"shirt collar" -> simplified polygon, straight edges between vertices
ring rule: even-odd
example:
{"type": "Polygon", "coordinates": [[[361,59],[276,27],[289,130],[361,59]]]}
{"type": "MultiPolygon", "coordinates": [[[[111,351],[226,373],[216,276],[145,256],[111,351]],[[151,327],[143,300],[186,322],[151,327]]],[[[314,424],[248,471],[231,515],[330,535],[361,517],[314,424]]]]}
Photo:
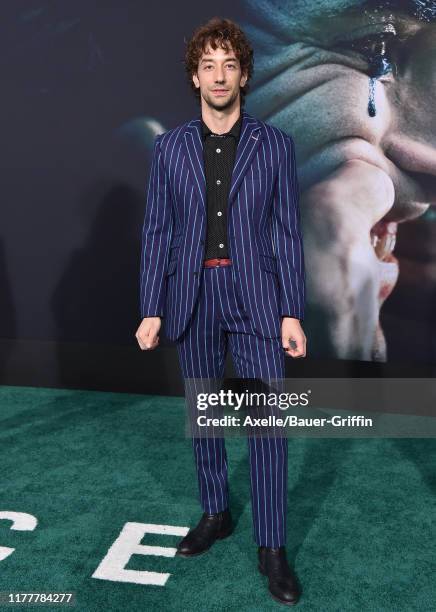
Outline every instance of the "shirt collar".
{"type": "MultiPolygon", "coordinates": [[[[237,121],[233,125],[231,129],[227,132],[216,136],[226,136],[230,135],[234,137],[237,141],[239,140],[240,132],[242,121],[242,112],[237,121]]],[[[202,131],[203,141],[209,134],[214,134],[201,118],[202,131]]]]}

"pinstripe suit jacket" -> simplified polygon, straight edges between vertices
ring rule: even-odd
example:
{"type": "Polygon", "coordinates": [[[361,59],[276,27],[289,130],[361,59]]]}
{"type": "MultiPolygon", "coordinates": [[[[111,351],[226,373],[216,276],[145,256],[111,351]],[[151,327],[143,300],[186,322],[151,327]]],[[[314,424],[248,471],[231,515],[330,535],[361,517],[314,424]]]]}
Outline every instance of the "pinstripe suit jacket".
{"type": "MultiPolygon", "coordinates": [[[[303,320],[305,300],[305,277],[303,247],[300,225],[299,195],[293,139],[279,129],[256,119],[242,109],[241,133],[236,152],[228,203],[228,238],[229,254],[233,262],[232,273],[241,307],[248,313],[257,333],[264,337],[279,337],[281,332],[281,316],[290,316],[303,320]]],[[[140,308],[142,317],[162,316],[165,335],[171,340],[177,340],[186,328],[194,307],[202,277],[207,224],[206,189],[201,131],[201,116],[156,137],[147,191],[147,199],[143,226],[140,273],[140,308]]]]}

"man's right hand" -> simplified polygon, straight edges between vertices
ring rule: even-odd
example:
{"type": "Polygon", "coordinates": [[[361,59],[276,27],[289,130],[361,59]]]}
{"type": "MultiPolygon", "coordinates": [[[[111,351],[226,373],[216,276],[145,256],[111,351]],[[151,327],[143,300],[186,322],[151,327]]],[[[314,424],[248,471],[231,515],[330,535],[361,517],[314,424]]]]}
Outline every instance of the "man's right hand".
{"type": "Polygon", "coordinates": [[[142,321],[136,332],[135,336],[137,339],[139,345],[142,350],[151,350],[157,347],[159,343],[159,338],[158,334],[161,326],[161,317],[145,317],[142,321]]]}

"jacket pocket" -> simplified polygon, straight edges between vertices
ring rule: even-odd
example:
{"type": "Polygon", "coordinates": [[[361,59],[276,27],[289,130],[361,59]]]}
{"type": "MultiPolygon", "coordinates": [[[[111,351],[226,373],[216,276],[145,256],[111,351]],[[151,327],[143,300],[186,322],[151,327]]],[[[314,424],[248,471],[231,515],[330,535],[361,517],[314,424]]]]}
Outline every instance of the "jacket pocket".
{"type": "Polygon", "coordinates": [[[171,243],[171,247],[181,246],[180,245],[183,239],[183,234],[177,234],[172,237],[171,243]]]}
{"type": "Polygon", "coordinates": [[[178,245],[172,245],[170,249],[170,253],[169,258],[170,261],[179,259],[178,258],[179,250],[180,250],[180,246],[178,245]]]}
{"type": "Polygon", "coordinates": [[[177,265],[177,259],[172,259],[169,263],[167,269],[166,276],[170,276],[171,275],[175,272],[177,265]]]}
{"type": "Polygon", "coordinates": [[[278,274],[277,265],[277,261],[275,257],[268,255],[263,254],[259,254],[260,266],[263,270],[274,273],[274,274],[278,274]]]}

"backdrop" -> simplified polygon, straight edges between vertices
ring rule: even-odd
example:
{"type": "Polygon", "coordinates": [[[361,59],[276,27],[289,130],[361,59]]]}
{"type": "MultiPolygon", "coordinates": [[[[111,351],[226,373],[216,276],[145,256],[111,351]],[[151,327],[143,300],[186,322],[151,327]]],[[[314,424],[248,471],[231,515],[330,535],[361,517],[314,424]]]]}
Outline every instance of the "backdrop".
{"type": "MultiPolygon", "coordinates": [[[[436,202],[436,116],[434,111],[436,47],[433,1],[361,2],[357,0],[246,0],[219,4],[220,15],[236,20],[245,30],[255,49],[255,70],[245,107],[250,113],[287,131],[296,143],[308,284],[308,307],[304,328],[308,339],[309,359],[433,365],[436,359],[436,281],[435,212],[431,205],[436,202]]],[[[153,137],[194,117],[200,110],[187,84],[183,62],[185,43],[195,27],[215,14],[199,0],[187,0],[182,7],[169,1],[152,4],[130,0],[96,2],[1,3],[2,146],[1,151],[2,195],[0,238],[1,301],[0,334],[4,341],[49,343],[137,348],[134,334],[139,323],[139,269],[141,232],[153,137]]]]}

